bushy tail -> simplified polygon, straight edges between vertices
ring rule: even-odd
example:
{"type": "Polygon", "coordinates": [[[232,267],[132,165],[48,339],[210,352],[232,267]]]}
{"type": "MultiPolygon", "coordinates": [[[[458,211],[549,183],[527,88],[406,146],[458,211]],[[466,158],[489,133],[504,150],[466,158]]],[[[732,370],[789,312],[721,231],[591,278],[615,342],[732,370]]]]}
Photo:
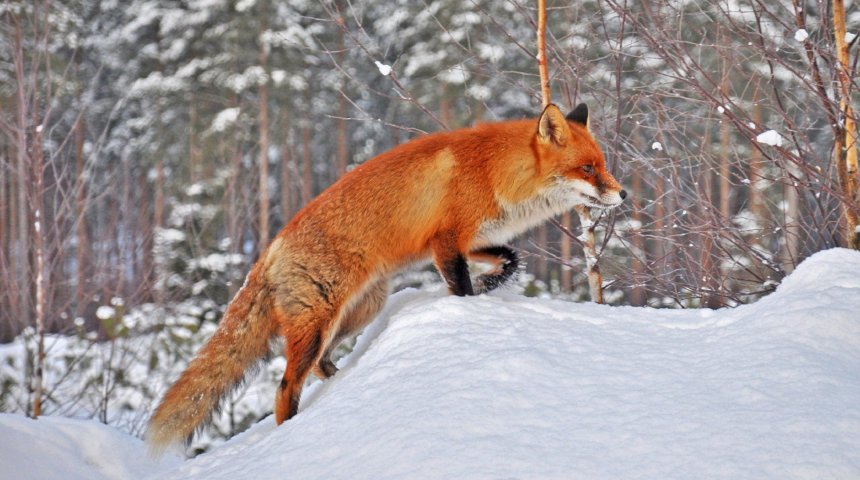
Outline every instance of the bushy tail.
{"type": "Polygon", "coordinates": [[[269,353],[269,340],[275,332],[275,323],[269,318],[270,296],[267,288],[253,269],[246,283],[231,302],[217,330],[167,392],[149,422],[146,437],[152,455],[159,455],[170,445],[190,440],[195,430],[210,418],[224,396],[241,383],[247,370],[269,353]]]}

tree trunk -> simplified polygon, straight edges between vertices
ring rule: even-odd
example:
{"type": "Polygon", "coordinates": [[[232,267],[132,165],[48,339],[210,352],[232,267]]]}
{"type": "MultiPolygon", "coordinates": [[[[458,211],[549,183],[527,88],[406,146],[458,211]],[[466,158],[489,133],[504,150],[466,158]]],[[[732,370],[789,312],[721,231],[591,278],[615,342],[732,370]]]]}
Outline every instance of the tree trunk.
{"type": "MultiPolygon", "coordinates": [[[[7,287],[5,291],[0,293],[0,343],[11,340],[17,332],[12,325],[14,296],[17,295],[11,262],[13,257],[12,250],[12,244],[15,234],[12,216],[14,207],[11,196],[12,179],[13,175],[7,174],[6,167],[0,166],[0,282],[7,287]]],[[[7,144],[0,144],[0,162],[5,163],[9,161],[7,144]]]]}
{"type": "MultiPolygon", "coordinates": [[[[5,166],[0,166],[0,196],[0,260],[4,261],[10,257],[8,250],[8,241],[12,238],[10,237],[9,212],[9,203],[7,194],[9,183],[8,179],[12,176],[5,173],[5,166]]],[[[0,142],[0,163],[4,164],[8,161],[6,145],[0,142]]]]}
{"type": "Polygon", "coordinates": [[[588,279],[589,289],[591,300],[596,303],[603,303],[602,278],[598,263],[598,258],[596,250],[595,230],[597,223],[592,217],[591,213],[591,209],[585,206],[577,206],[575,209],[579,217],[582,231],[580,238],[583,244],[583,249],[586,261],[586,271],[588,279]]]}
{"type": "Polygon", "coordinates": [[[75,127],[75,160],[77,177],[75,193],[76,253],[76,292],[75,297],[76,315],[81,316],[88,301],[85,287],[89,280],[87,269],[89,240],[88,239],[85,213],[86,211],[87,183],[85,179],[85,162],[83,150],[84,149],[86,125],[85,118],[82,112],[75,127]]]}
{"type": "Polygon", "coordinates": [[[849,53],[849,46],[845,39],[846,32],[844,0],[833,0],[833,18],[837,58],[836,73],[838,85],[839,109],[844,122],[838,132],[834,147],[834,161],[836,165],[843,196],[842,208],[844,219],[844,235],[846,246],[860,250],[860,173],[858,173],[858,135],[853,116],[851,101],[852,81],[850,77],[851,68],[849,53]]]}
{"type": "MultiPolygon", "coordinates": [[[[561,269],[559,278],[560,284],[560,290],[565,293],[570,293],[572,290],[572,269],[566,264],[569,263],[572,255],[571,246],[571,240],[565,232],[561,236],[560,252],[561,260],[561,269]]],[[[567,232],[571,232],[571,212],[564,212],[561,217],[561,225],[567,232]]]]}
{"type": "Polygon", "coordinates": [[[310,88],[308,88],[305,95],[306,101],[305,116],[302,128],[303,160],[302,165],[302,201],[303,205],[309,203],[313,195],[313,174],[311,160],[311,100],[312,100],[310,88]]]}
{"type": "Polygon", "coordinates": [[[535,260],[535,275],[536,279],[549,284],[548,271],[548,262],[547,258],[548,246],[548,228],[546,224],[541,224],[536,231],[535,241],[537,248],[538,254],[535,260]]]}
{"type": "Polygon", "coordinates": [[[290,165],[291,160],[289,136],[289,114],[286,104],[281,107],[283,112],[282,117],[283,119],[281,129],[283,133],[283,139],[281,149],[280,171],[281,175],[280,182],[280,202],[282,222],[285,226],[289,221],[292,214],[291,208],[290,165]]]}
{"type": "Polygon", "coordinates": [[[730,126],[729,122],[724,120],[720,124],[719,183],[720,200],[719,209],[722,220],[726,222],[731,221],[730,192],[730,126]]]}
{"type": "MultiPolygon", "coordinates": [[[[799,186],[795,184],[794,180],[788,174],[783,185],[783,194],[785,207],[783,223],[784,223],[783,234],[782,250],[781,254],[783,266],[783,270],[787,273],[791,273],[799,260],[799,247],[801,230],[799,224],[798,217],[800,202],[798,191],[799,186]]],[[[796,172],[796,167],[790,165],[787,172],[793,176],[796,172]]]]}
{"type": "MultiPolygon", "coordinates": [[[[762,226],[765,219],[765,212],[762,191],[764,178],[761,176],[762,156],[761,151],[753,146],[750,154],[749,171],[749,208],[754,218],[758,225],[762,226]]],[[[756,86],[753,95],[753,122],[757,125],[762,125],[762,114],[759,96],[758,86],[756,86]]],[[[755,234],[760,234],[764,232],[760,231],[755,234]]]]}
{"type": "Polygon", "coordinates": [[[47,294],[45,278],[45,247],[44,234],[46,227],[43,219],[44,205],[44,160],[42,146],[42,124],[36,127],[32,138],[30,158],[31,162],[31,171],[34,177],[32,182],[33,190],[31,196],[31,203],[33,223],[33,245],[35,261],[35,315],[37,342],[37,349],[34,380],[33,418],[41,416],[44,387],[43,375],[45,356],[44,341],[45,333],[47,294]]]}
{"type": "Polygon", "coordinates": [[[544,108],[551,102],[551,92],[548,73],[548,68],[546,54],[546,45],[545,41],[546,33],[546,0],[538,0],[537,42],[537,57],[539,73],[542,104],[544,108]]]}
{"type": "Polygon", "coordinates": [[[19,308],[17,321],[19,329],[26,325],[31,311],[30,306],[30,292],[31,281],[29,260],[30,256],[28,186],[31,180],[29,175],[30,161],[28,157],[28,139],[27,124],[29,115],[26,97],[25,86],[24,55],[21,35],[20,18],[10,14],[14,19],[14,54],[16,89],[16,118],[15,135],[16,161],[18,172],[18,234],[17,263],[19,294],[19,308]]]}
{"type": "MultiPolygon", "coordinates": [[[[242,173],[242,152],[238,141],[234,140],[233,145],[233,149],[229,152],[231,167],[231,174],[228,181],[226,195],[227,193],[227,205],[226,212],[227,234],[230,241],[229,252],[235,254],[241,253],[242,248],[242,226],[240,222],[240,217],[242,216],[240,204],[240,196],[237,187],[238,180],[242,173]]],[[[240,287],[236,282],[231,282],[228,290],[230,299],[240,287]]],[[[238,99],[234,99],[234,105],[238,105],[238,99]]]]}
{"type": "Polygon", "coordinates": [[[142,295],[139,301],[148,302],[154,300],[153,289],[154,291],[154,267],[153,246],[154,230],[150,213],[151,204],[150,189],[147,184],[147,177],[146,170],[143,170],[138,177],[138,187],[140,194],[139,218],[138,227],[140,234],[140,240],[141,246],[139,254],[141,258],[141,272],[139,277],[142,282],[141,291],[142,295]]]}
{"type": "Polygon", "coordinates": [[[22,284],[20,280],[20,271],[21,257],[18,244],[20,237],[18,230],[20,226],[18,219],[20,213],[18,203],[18,189],[23,187],[22,179],[18,175],[17,166],[10,161],[8,170],[13,173],[8,176],[9,186],[8,190],[9,208],[9,226],[7,242],[8,259],[9,269],[5,272],[6,276],[4,280],[8,289],[6,293],[10,307],[6,318],[8,330],[13,338],[20,330],[21,326],[20,320],[22,316],[21,297],[22,284]]]}
{"type": "Polygon", "coordinates": [[[189,107],[189,175],[190,183],[193,184],[198,181],[198,175],[200,159],[200,155],[197,134],[196,135],[197,118],[196,97],[193,91],[190,96],[189,107]]]}
{"type": "MultiPolygon", "coordinates": [[[[703,187],[703,193],[699,195],[702,201],[695,207],[699,223],[698,228],[699,243],[700,247],[698,263],[700,266],[699,277],[697,281],[702,298],[702,305],[708,308],[720,308],[722,302],[721,297],[717,294],[718,280],[720,273],[719,265],[715,261],[715,224],[717,220],[714,210],[714,196],[713,167],[709,165],[702,165],[699,170],[699,182],[703,187]]],[[[709,149],[711,145],[710,141],[711,137],[710,131],[711,119],[707,120],[704,131],[702,149],[709,149]]],[[[691,255],[695,257],[695,252],[691,255]]]]}
{"type": "MultiPolygon", "coordinates": [[[[268,160],[269,140],[268,97],[268,80],[259,87],[259,169],[259,229],[258,248],[259,252],[263,252],[270,239],[269,228],[268,160]]],[[[262,33],[266,30],[265,22],[261,26],[259,53],[259,61],[261,68],[266,69],[268,53],[265,43],[262,39],[262,33]]]]}
{"type": "MultiPolygon", "coordinates": [[[[155,186],[152,229],[153,236],[158,235],[159,230],[164,228],[164,162],[162,156],[159,155],[156,164],[155,186]]],[[[166,286],[158,282],[159,272],[155,271],[158,267],[153,272],[156,278],[154,292],[154,296],[155,300],[158,305],[163,305],[166,298],[167,291],[166,286]]]]}
{"type": "MultiPolygon", "coordinates": [[[[730,139],[730,122],[726,119],[720,118],[720,143],[719,160],[720,158],[719,171],[720,177],[719,182],[720,200],[719,209],[723,221],[731,221],[730,200],[730,139]]],[[[720,88],[721,92],[721,99],[727,99],[730,95],[730,73],[729,66],[730,62],[728,58],[722,58],[722,71],[720,88]]],[[[722,44],[727,44],[726,36],[721,32],[719,36],[722,40],[722,44]]]]}
{"type": "Polygon", "coordinates": [[[155,193],[153,219],[154,217],[154,226],[157,228],[164,228],[164,201],[164,162],[160,157],[156,164],[155,193]]]}
{"type": "Polygon", "coordinates": [[[647,263],[647,258],[642,235],[642,225],[643,221],[641,208],[642,188],[641,176],[639,172],[634,170],[632,173],[632,218],[634,225],[634,229],[631,233],[631,242],[633,247],[633,251],[631,268],[633,272],[633,280],[634,284],[630,292],[629,300],[631,305],[636,306],[641,306],[645,305],[647,298],[647,293],[643,284],[643,280],[645,277],[645,267],[647,263]]]}
{"type": "MultiPolygon", "coordinates": [[[[346,118],[347,114],[347,102],[345,96],[346,81],[341,79],[341,91],[339,97],[337,127],[336,125],[337,135],[337,178],[343,176],[346,171],[348,162],[348,130],[346,118]]],[[[346,58],[345,43],[345,37],[343,29],[337,29],[337,39],[339,51],[338,56],[338,62],[343,66],[346,58]]],[[[339,5],[339,10],[343,12],[343,7],[339,5]]]]}
{"type": "Polygon", "coordinates": [[[452,115],[450,101],[448,97],[448,91],[447,84],[442,83],[440,87],[440,99],[439,110],[440,112],[439,117],[442,122],[446,125],[453,126],[452,121],[452,115]]]}
{"type": "Polygon", "coordinates": [[[121,225],[122,232],[118,232],[115,240],[118,245],[118,263],[114,264],[116,278],[116,282],[113,287],[116,294],[122,298],[128,298],[132,292],[126,287],[126,273],[129,266],[133,266],[134,250],[134,243],[127,240],[133,240],[132,231],[133,233],[131,210],[131,176],[130,161],[127,155],[121,157],[122,192],[119,202],[121,213],[116,224],[121,225]],[[120,239],[127,234],[132,239],[120,239]]]}

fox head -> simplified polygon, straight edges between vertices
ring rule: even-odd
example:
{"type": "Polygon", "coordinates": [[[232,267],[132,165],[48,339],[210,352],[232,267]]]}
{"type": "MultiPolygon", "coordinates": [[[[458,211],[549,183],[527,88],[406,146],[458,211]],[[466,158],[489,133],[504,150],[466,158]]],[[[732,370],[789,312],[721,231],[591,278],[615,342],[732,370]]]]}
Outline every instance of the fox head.
{"type": "Polygon", "coordinates": [[[566,116],[554,104],[550,104],[544,110],[539,118],[535,140],[540,172],[548,190],[555,196],[561,196],[569,206],[584,205],[597,208],[612,208],[620,205],[627,193],[617,181],[606,169],[604,156],[589,130],[588,107],[584,104],[580,104],[566,116]]]}

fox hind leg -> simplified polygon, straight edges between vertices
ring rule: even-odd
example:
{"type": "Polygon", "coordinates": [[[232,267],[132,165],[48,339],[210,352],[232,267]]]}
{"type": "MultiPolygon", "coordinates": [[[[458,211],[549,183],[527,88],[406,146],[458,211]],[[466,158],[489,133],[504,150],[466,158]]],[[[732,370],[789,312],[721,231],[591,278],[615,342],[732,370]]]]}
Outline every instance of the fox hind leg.
{"type": "Polygon", "coordinates": [[[389,293],[387,279],[383,278],[374,282],[361,294],[361,298],[345,313],[339,324],[339,328],[329,344],[325,348],[312,372],[319,378],[323,379],[331,377],[338,371],[331,358],[332,353],[342,341],[356,334],[370,322],[383,307],[389,293]]]}
{"type": "Polygon", "coordinates": [[[283,377],[276,391],[274,410],[276,423],[280,424],[297,413],[301,392],[305,381],[312,368],[317,362],[323,350],[338,310],[329,297],[321,294],[315,286],[303,290],[306,294],[300,295],[295,291],[275,310],[281,328],[281,333],[285,339],[285,352],[287,363],[283,377]]]}

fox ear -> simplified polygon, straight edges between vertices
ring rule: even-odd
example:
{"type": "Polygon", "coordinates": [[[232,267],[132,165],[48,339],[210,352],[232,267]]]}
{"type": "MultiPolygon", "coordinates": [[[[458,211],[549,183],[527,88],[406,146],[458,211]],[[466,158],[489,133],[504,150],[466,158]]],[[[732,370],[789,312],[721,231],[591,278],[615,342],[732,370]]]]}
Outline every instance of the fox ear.
{"type": "Polygon", "coordinates": [[[566,117],[566,120],[581,124],[588,127],[589,123],[588,107],[585,103],[581,103],[573,109],[566,117]]]}
{"type": "Polygon", "coordinates": [[[538,122],[538,137],[544,141],[551,141],[559,145],[564,145],[569,135],[568,127],[562,113],[557,106],[553,104],[549,104],[544,110],[541,115],[538,122]]]}

